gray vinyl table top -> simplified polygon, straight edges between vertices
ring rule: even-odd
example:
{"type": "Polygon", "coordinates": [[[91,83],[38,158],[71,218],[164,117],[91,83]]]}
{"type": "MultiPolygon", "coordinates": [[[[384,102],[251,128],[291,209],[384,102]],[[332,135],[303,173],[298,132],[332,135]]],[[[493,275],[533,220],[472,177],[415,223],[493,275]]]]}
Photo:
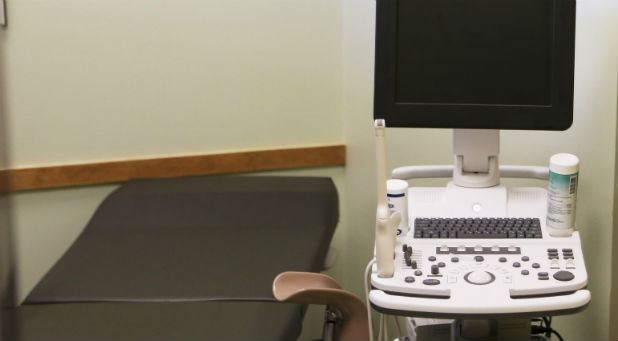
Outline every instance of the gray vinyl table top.
{"type": "Polygon", "coordinates": [[[310,177],[220,176],[200,176],[182,178],[135,180],[124,184],[103,201],[82,233],[61,258],[28,295],[24,304],[91,302],[188,302],[211,301],[274,301],[271,290],[272,281],[277,274],[284,271],[320,271],[338,220],[338,196],[331,179],[310,177]]]}

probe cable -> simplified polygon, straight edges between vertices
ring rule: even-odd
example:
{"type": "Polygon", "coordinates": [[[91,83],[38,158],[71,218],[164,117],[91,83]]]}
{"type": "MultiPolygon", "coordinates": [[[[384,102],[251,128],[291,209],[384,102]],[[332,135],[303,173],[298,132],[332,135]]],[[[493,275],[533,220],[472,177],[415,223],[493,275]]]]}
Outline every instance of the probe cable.
{"type": "Polygon", "coordinates": [[[372,317],[369,299],[369,280],[368,276],[373,264],[375,264],[376,260],[374,257],[373,259],[369,261],[365,270],[365,282],[364,280],[365,288],[365,297],[367,309],[368,324],[369,330],[370,340],[374,340],[373,335],[372,317]]]}

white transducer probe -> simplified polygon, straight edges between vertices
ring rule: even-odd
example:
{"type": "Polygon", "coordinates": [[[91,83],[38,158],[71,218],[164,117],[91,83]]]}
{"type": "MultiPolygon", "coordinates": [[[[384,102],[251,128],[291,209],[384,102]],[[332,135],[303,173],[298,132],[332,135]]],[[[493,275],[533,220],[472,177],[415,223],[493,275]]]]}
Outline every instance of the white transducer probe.
{"type": "Polygon", "coordinates": [[[401,216],[399,212],[395,212],[391,215],[387,202],[385,141],[385,121],[382,119],[375,120],[376,148],[376,166],[377,188],[376,234],[375,238],[376,248],[376,261],[378,277],[392,277],[394,272],[394,255],[395,231],[401,220],[401,216]]]}

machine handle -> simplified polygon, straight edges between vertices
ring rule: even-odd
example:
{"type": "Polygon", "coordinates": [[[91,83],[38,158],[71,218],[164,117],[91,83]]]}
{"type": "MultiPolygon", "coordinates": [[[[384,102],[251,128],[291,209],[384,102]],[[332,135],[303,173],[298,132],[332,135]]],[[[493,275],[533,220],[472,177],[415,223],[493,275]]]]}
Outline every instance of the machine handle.
{"type": "MultiPolygon", "coordinates": [[[[453,172],[454,166],[450,165],[429,165],[427,166],[410,166],[398,167],[392,171],[392,178],[405,180],[410,179],[433,178],[449,178],[453,176],[453,172]]],[[[546,180],[549,178],[549,168],[540,166],[528,166],[506,165],[499,166],[500,178],[528,178],[546,180]]]]}
{"type": "Polygon", "coordinates": [[[380,290],[372,290],[370,293],[370,300],[375,306],[389,310],[425,313],[438,313],[457,315],[531,314],[540,313],[546,313],[554,311],[569,310],[580,308],[590,303],[591,295],[588,290],[582,289],[571,294],[555,296],[526,298],[515,299],[508,297],[504,300],[497,301],[493,300],[477,300],[475,305],[458,305],[454,303],[452,299],[443,299],[416,297],[411,297],[388,294],[380,290]]]}

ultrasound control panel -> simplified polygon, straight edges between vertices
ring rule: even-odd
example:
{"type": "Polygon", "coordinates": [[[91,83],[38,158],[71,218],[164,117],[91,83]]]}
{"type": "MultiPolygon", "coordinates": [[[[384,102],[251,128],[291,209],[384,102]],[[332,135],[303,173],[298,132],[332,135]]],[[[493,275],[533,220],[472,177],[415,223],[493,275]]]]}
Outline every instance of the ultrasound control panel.
{"type": "Polygon", "coordinates": [[[546,222],[547,191],[543,188],[529,187],[508,188],[501,186],[480,189],[460,188],[450,184],[445,188],[409,187],[408,212],[409,230],[395,238],[394,267],[393,277],[380,277],[376,270],[372,273],[369,299],[374,309],[387,313],[419,317],[470,318],[493,318],[497,316],[529,317],[568,314],[585,308],[592,296],[586,288],[588,280],[579,232],[575,231],[568,237],[555,237],[550,234],[546,222]]]}
{"type": "Polygon", "coordinates": [[[371,301],[375,308],[386,312],[419,316],[437,316],[442,313],[467,315],[520,314],[538,315],[542,313],[570,313],[574,309],[584,306],[588,298],[584,292],[577,292],[587,286],[587,275],[581,250],[579,246],[579,236],[576,231],[570,238],[522,239],[514,243],[507,239],[460,240],[442,239],[438,242],[431,239],[398,238],[396,245],[395,272],[393,278],[381,278],[375,272],[371,279],[372,288],[371,301]]]}

